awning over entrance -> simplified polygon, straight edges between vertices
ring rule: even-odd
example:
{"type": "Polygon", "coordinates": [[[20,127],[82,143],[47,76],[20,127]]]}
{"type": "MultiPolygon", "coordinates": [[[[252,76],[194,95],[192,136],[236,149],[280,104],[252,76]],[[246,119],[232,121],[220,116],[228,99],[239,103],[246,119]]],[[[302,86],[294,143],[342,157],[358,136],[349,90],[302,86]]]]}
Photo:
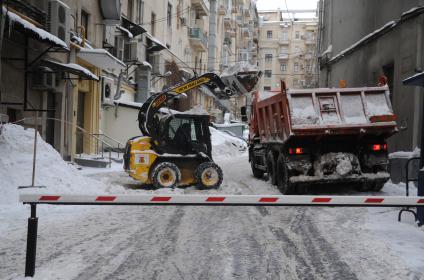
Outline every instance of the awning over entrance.
{"type": "Polygon", "coordinates": [[[32,23],[26,20],[17,14],[8,10],[4,6],[1,11],[6,15],[8,19],[8,23],[10,27],[13,26],[18,31],[23,33],[27,36],[39,41],[46,43],[54,47],[60,48],[62,49],[69,50],[67,44],[62,40],[56,36],[50,33],[43,29],[37,27],[32,23]]]}
{"type": "Polygon", "coordinates": [[[126,64],[114,56],[104,49],[92,49],[82,48],[77,54],[78,57],[99,68],[103,69],[120,71],[126,69],[126,64]]]}
{"type": "Polygon", "coordinates": [[[149,51],[156,52],[161,51],[165,49],[168,49],[165,44],[164,44],[156,38],[153,36],[148,32],[145,33],[147,39],[151,41],[150,47],[148,49],[149,51]]]}
{"type": "Polygon", "coordinates": [[[65,72],[73,74],[81,77],[85,79],[99,81],[99,77],[91,72],[91,71],[85,68],[80,65],[72,63],[67,64],[63,63],[61,63],[49,60],[42,60],[40,64],[44,66],[48,67],[55,71],[60,72],[65,72]]]}
{"type": "Polygon", "coordinates": [[[418,73],[410,77],[403,80],[403,84],[405,85],[420,86],[424,86],[424,72],[420,72],[422,73],[418,73]]]}

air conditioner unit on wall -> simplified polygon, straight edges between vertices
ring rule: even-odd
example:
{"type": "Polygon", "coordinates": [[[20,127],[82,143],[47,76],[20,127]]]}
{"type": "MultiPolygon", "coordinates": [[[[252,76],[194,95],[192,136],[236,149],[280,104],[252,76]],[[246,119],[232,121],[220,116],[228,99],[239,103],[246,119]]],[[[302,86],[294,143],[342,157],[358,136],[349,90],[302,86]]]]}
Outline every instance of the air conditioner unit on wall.
{"type": "Polygon", "coordinates": [[[114,106],[114,96],[116,92],[113,79],[105,76],[102,76],[101,79],[101,101],[102,105],[113,106],[114,106]]]}
{"type": "Polygon", "coordinates": [[[68,6],[62,2],[58,0],[49,0],[48,3],[47,27],[47,31],[56,36],[62,40],[68,45],[70,40],[70,31],[69,29],[70,25],[69,18],[69,14],[70,10],[68,6]]]}

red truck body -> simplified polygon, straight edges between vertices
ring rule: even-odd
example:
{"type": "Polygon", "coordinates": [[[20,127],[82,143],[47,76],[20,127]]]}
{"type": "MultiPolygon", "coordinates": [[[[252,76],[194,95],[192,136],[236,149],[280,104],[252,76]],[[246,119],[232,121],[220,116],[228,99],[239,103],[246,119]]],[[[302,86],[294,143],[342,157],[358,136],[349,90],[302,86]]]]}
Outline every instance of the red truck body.
{"type": "Polygon", "coordinates": [[[262,177],[264,173],[269,173],[273,183],[278,185],[282,193],[289,193],[296,192],[297,186],[309,186],[323,183],[342,182],[359,182],[362,190],[375,189],[381,189],[383,181],[389,178],[387,171],[387,138],[397,132],[396,118],[391,107],[389,87],[388,86],[356,88],[327,88],[292,90],[286,90],[282,82],[282,90],[277,92],[255,93],[253,98],[249,140],[250,151],[249,156],[255,177],[262,177]],[[345,171],[337,172],[338,168],[344,164],[345,171]],[[331,173],[333,168],[336,172],[331,173]]]}

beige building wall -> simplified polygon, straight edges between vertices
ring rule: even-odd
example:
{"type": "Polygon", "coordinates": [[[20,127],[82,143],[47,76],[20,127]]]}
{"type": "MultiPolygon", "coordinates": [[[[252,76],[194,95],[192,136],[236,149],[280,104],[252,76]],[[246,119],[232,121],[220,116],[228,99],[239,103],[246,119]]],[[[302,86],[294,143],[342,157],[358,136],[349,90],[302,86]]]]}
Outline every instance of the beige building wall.
{"type": "Polygon", "coordinates": [[[260,21],[260,34],[259,43],[260,47],[259,58],[259,66],[263,74],[259,87],[260,90],[275,90],[280,88],[280,80],[284,80],[288,88],[309,88],[317,86],[317,18],[300,18],[295,21],[292,19],[283,19],[280,9],[275,11],[259,11],[260,21]]]}

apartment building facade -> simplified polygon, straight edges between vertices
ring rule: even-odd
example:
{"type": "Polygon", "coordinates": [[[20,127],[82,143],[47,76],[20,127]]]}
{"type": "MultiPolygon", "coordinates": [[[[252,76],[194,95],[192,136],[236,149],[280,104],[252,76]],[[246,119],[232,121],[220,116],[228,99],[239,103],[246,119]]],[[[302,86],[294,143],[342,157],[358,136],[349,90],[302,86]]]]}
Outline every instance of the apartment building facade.
{"type": "MultiPolygon", "coordinates": [[[[242,44],[241,26],[236,26],[237,13],[245,13],[245,5],[254,10],[253,1],[218,0],[211,2],[207,0],[166,0],[156,1],[134,0],[102,0],[98,1],[58,0],[11,0],[2,6],[2,49],[0,113],[9,115],[10,121],[18,121],[25,126],[33,126],[36,112],[38,116],[38,129],[43,137],[59,151],[64,158],[72,159],[78,154],[90,154],[98,152],[99,140],[125,143],[126,139],[139,134],[137,115],[142,103],[152,94],[181,81],[211,70],[219,74],[236,62],[239,48],[242,44]],[[213,34],[209,32],[212,16],[213,34]]],[[[218,119],[229,108],[208,91],[195,90],[185,99],[177,99],[170,107],[182,111],[198,106],[210,112],[218,119]]]]}
{"type": "Polygon", "coordinates": [[[266,91],[279,89],[281,80],[285,81],[287,87],[296,89],[303,88],[311,88],[317,86],[317,41],[318,19],[314,16],[314,11],[290,11],[275,10],[271,11],[259,11],[260,23],[260,32],[259,43],[260,47],[259,56],[259,68],[264,74],[258,89],[266,91]]]}

